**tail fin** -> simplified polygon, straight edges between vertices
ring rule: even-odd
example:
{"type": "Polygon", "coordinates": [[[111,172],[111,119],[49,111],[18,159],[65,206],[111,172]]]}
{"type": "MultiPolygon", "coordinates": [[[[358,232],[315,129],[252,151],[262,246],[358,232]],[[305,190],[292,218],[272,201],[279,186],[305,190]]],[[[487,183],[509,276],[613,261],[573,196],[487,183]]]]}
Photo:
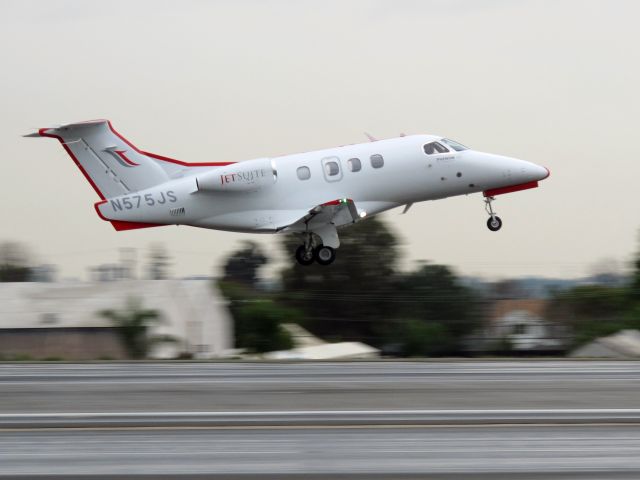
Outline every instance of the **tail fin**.
{"type": "Polygon", "coordinates": [[[165,182],[178,175],[187,168],[222,166],[230,163],[207,163],[191,164],[146,152],[140,150],[114,130],[109,120],[94,120],[64,125],[52,128],[42,128],[37,133],[28,135],[55,138],[59,140],[66,151],[80,169],[102,200],[142,190],[165,182]]]}

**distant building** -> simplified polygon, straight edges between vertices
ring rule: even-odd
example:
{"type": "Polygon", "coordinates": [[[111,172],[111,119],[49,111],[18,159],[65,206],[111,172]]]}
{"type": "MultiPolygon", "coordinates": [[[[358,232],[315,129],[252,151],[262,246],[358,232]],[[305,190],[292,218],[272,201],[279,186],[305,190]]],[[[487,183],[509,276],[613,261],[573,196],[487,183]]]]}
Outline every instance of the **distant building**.
{"type": "Polygon", "coordinates": [[[470,350],[479,351],[496,349],[501,344],[508,345],[511,350],[518,352],[539,352],[563,350],[565,336],[560,327],[545,320],[544,316],[547,303],[545,299],[506,299],[495,301],[489,308],[488,316],[482,334],[482,338],[474,337],[475,345],[470,345],[470,350]]]}
{"type": "Polygon", "coordinates": [[[150,334],[169,335],[177,339],[175,344],[161,344],[152,353],[153,358],[171,358],[184,354],[199,358],[224,357],[233,347],[232,321],[224,299],[213,287],[211,281],[165,280],[123,281],[63,283],[0,283],[0,357],[26,356],[35,359],[55,357],[68,360],[109,358],[118,359],[127,357],[116,332],[108,320],[98,314],[105,309],[124,310],[130,297],[140,301],[143,307],[156,310],[161,314],[162,324],[151,328],[150,334]]]}
{"type": "Polygon", "coordinates": [[[54,282],[56,278],[57,273],[57,269],[55,265],[47,264],[41,264],[43,265],[38,265],[31,268],[30,281],[35,282],[54,282]]]}
{"type": "Polygon", "coordinates": [[[573,351],[570,356],[574,358],[640,358],[640,331],[636,330],[623,330],[606,337],[601,337],[573,351]]]}
{"type": "Polygon", "coordinates": [[[132,280],[131,274],[131,270],[129,267],[119,264],[104,264],[89,268],[89,274],[92,282],[108,282],[128,280],[132,280]]]}

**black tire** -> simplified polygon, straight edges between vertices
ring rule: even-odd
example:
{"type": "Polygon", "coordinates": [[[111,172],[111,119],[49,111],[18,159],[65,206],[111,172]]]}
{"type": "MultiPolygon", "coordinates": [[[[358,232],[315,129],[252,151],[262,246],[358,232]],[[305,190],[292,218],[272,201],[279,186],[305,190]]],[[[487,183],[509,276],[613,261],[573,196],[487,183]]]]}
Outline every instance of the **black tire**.
{"type": "Polygon", "coordinates": [[[329,265],[334,262],[336,256],[336,252],[333,248],[326,246],[320,246],[315,249],[314,255],[316,262],[321,265],[329,265]]]}
{"type": "Polygon", "coordinates": [[[315,252],[308,252],[304,245],[300,245],[296,250],[295,257],[298,263],[305,266],[311,265],[315,259],[315,252]]]}
{"type": "Polygon", "coordinates": [[[502,226],[502,220],[497,216],[493,217],[490,217],[487,222],[487,226],[490,230],[495,232],[496,231],[500,230],[502,226]]]}

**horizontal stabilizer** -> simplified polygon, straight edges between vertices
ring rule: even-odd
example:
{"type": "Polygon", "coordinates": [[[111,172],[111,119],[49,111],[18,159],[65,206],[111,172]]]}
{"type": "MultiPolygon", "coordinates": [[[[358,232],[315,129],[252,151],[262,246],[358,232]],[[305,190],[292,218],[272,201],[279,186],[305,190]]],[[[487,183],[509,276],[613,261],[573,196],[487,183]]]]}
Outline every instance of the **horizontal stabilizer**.
{"type": "Polygon", "coordinates": [[[37,131],[29,134],[23,135],[23,137],[33,138],[42,137],[46,137],[45,133],[58,130],[67,129],[75,127],[82,127],[94,125],[99,124],[108,124],[110,120],[104,119],[97,119],[93,120],[54,125],[50,127],[41,128],[37,131]]]}

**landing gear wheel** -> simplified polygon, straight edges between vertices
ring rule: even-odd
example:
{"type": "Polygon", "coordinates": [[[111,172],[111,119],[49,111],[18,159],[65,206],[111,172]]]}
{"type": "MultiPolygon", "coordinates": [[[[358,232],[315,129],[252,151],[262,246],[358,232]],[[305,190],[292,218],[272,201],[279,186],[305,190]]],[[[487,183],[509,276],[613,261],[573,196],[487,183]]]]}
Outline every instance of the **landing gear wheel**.
{"type": "Polygon", "coordinates": [[[500,230],[502,226],[502,221],[499,216],[494,216],[489,218],[487,222],[487,226],[490,230],[495,232],[496,231],[500,230]]]}
{"type": "Polygon", "coordinates": [[[315,259],[319,265],[327,265],[332,264],[336,257],[336,253],[334,249],[330,247],[326,246],[319,246],[314,253],[315,259]]]}
{"type": "Polygon", "coordinates": [[[314,251],[308,248],[304,245],[301,245],[296,249],[295,256],[296,259],[299,264],[307,266],[312,264],[315,259],[314,251]]]}

